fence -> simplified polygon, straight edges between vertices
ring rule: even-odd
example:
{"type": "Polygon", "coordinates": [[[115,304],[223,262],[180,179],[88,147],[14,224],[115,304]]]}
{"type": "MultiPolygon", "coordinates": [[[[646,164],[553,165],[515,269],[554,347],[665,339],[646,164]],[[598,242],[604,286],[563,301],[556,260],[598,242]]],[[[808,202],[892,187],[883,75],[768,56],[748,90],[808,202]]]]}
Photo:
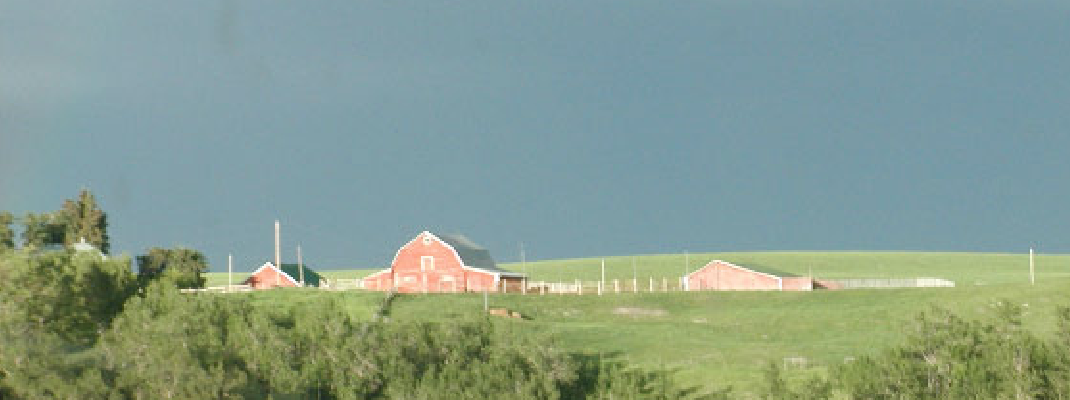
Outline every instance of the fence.
{"type": "Polygon", "coordinates": [[[194,288],[180,289],[180,293],[226,293],[249,292],[253,290],[252,286],[248,285],[230,285],[228,286],[217,286],[201,288],[194,288]]]}
{"type": "Polygon", "coordinates": [[[349,279],[338,278],[334,279],[322,279],[320,287],[321,289],[332,290],[342,290],[365,289],[364,282],[362,279],[349,279]]]}
{"type": "Polygon", "coordinates": [[[920,288],[943,287],[955,287],[955,282],[949,280],[938,278],[850,278],[846,279],[818,279],[816,283],[828,289],[850,289],[873,288],[920,288]]]}
{"type": "Polygon", "coordinates": [[[681,284],[681,279],[677,277],[669,278],[665,277],[659,278],[648,277],[643,279],[617,279],[602,281],[586,281],[578,280],[569,282],[557,281],[528,281],[522,292],[529,295],[534,294],[576,294],[580,295],[591,294],[642,293],[669,292],[687,290],[681,284]]]}

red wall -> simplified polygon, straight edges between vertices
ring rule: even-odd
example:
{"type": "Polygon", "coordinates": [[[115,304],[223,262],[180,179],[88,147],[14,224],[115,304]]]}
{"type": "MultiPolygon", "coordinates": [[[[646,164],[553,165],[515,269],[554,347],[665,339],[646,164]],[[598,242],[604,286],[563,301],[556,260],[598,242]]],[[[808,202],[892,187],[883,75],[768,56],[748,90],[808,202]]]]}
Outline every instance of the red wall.
{"type": "Polygon", "coordinates": [[[255,289],[266,289],[276,287],[297,287],[291,281],[286,278],[284,274],[279,273],[277,277],[276,270],[269,268],[262,268],[259,272],[251,275],[244,283],[250,285],[255,289]]]}
{"type": "Polygon", "coordinates": [[[783,283],[783,290],[788,291],[809,291],[814,289],[813,282],[812,278],[803,277],[782,277],[783,283]]]}
{"type": "Polygon", "coordinates": [[[428,242],[424,240],[426,233],[422,233],[399,250],[389,272],[373,275],[364,279],[364,288],[371,290],[388,290],[396,284],[399,292],[406,293],[437,292],[496,291],[494,275],[462,268],[462,262],[449,246],[433,237],[428,242]],[[433,257],[434,269],[421,270],[421,259],[426,256],[433,257]]]}

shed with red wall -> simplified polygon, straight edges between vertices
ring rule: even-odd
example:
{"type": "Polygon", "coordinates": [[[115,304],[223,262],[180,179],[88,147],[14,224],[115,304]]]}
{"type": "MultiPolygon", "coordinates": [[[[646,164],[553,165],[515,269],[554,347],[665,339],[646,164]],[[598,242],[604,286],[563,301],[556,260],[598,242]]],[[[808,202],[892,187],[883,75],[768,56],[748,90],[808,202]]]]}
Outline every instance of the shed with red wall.
{"type": "Polygon", "coordinates": [[[714,260],[686,276],[687,289],[691,291],[702,290],[773,290],[808,291],[813,289],[813,280],[806,277],[799,277],[772,270],[745,267],[719,260],[714,260]]]}

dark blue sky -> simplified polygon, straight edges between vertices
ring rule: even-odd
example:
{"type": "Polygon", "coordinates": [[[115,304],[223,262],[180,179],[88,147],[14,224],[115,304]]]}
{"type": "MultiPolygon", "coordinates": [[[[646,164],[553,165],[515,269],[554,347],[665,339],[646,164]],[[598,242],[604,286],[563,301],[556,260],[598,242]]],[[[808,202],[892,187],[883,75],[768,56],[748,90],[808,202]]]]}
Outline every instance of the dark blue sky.
{"type": "Polygon", "coordinates": [[[142,253],[148,246],[188,246],[204,251],[218,270],[230,251],[241,270],[271,258],[273,219],[282,219],[286,259],[300,242],[309,263],[325,267],[366,267],[387,265],[397,248],[423,229],[463,233],[489,248],[499,261],[514,261],[521,241],[532,259],[677,252],[765,250],[898,250],[1021,251],[1035,242],[1046,252],[1070,252],[1070,184],[1070,3],[1060,1],[864,2],[719,1],[662,3],[641,1],[523,2],[498,1],[280,2],[257,1],[101,2],[8,1],[0,2],[0,209],[19,213],[55,210],[82,187],[91,188],[109,215],[115,252],[142,253]]]}

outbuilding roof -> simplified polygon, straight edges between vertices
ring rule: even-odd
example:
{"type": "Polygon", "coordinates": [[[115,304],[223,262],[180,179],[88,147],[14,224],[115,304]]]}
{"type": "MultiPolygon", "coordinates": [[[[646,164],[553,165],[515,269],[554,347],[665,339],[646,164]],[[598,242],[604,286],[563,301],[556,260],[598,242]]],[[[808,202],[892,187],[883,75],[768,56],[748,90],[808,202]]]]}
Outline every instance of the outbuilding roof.
{"type": "Polygon", "coordinates": [[[300,281],[302,267],[303,269],[303,275],[306,288],[307,287],[319,287],[322,276],[313,270],[306,264],[299,268],[299,264],[291,264],[283,263],[280,268],[282,272],[290,276],[296,281],[300,281]]]}

